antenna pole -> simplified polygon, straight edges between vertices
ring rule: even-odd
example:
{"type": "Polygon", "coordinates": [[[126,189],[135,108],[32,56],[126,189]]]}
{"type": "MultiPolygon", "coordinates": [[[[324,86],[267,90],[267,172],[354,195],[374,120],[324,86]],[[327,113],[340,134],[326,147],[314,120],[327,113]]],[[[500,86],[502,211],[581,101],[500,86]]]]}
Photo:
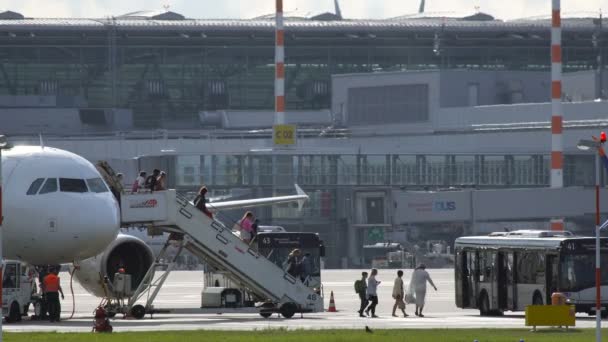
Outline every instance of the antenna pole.
{"type": "MultiPolygon", "coordinates": [[[[5,136],[0,135],[0,305],[2,305],[3,277],[3,254],[2,245],[3,241],[2,237],[3,233],[3,203],[2,199],[3,191],[2,166],[3,166],[2,157],[2,150],[8,147],[7,141],[5,136]]],[[[2,317],[0,317],[0,342],[2,342],[3,338],[2,317]]]]}

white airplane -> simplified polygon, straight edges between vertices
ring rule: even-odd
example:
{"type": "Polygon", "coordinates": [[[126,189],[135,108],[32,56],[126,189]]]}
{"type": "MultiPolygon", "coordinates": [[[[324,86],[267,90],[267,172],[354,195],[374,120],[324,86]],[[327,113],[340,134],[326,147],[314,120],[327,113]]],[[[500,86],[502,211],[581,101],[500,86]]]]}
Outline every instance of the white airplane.
{"type": "Polygon", "coordinates": [[[4,191],[3,254],[5,258],[22,260],[33,265],[60,264],[90,257],[102,252],[117,236],[120,226],[120,214],[116,200],[93,165],[85,159],[73,153],[49,147],[31,146],[17,146],[2,152],[2,183],[4,191]]]}
{"type": "MultiPolygon", "coordinates": [[[[118,204],[104,178],[93,164],[76,154],[55,148],[38,146],[17,146],[2,152],[2,180],[4,204],[3,241],[3,258],[19,260],[35,266],[52,264],[71,263],[81,266],[75,277],[85,289],[97,296],[107,295],[102,283],[104,276],[112,279],[119,267],[125,267],[132,276],[132,286],[136,288],[154,260],[154,253],[140,238],[119,233],[121,220],[118,204]]],[[[298,201],[300,208],[308,196],[296,185],[297,195],[212,203],[209,208],[214,211],[298,201]]]]}

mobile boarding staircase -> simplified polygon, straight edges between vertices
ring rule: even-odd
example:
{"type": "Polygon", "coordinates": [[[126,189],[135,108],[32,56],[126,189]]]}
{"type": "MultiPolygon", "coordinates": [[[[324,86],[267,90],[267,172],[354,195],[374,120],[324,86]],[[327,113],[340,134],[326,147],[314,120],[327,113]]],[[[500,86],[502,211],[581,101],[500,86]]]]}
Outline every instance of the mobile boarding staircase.
{"type": "MultiPolygon", "coordinates": [[[[267,318],[276,311],[288,319],[296,313],[323,312],[323,299],[320,289],[311,289],[247,245],[220,221],[210,218],[200,211],[185,198],[177,194],[175,190],[169,190],[149,193],[123,194],[121,198],[121,212],[123,224],[144,224],[171,233],[170,239],[179,240],[180,244],[179,251],[186,249],[217,269],[228,272],[231,279],[241,284],[261,300],[260,315],[267,318]]],[[[154,309],[152,303],[174,264],[161,265],[157,256],[156,261],[150,268],[144,279],[129,300],[127,311],[141,319],[146,313],[160,312],[154,309]],[[168,267],[162,276],[154,281],[154,271],[163,265],[168,267]],[[145,293],[149,294],[145,306],[135,304],[145,293]]]]}

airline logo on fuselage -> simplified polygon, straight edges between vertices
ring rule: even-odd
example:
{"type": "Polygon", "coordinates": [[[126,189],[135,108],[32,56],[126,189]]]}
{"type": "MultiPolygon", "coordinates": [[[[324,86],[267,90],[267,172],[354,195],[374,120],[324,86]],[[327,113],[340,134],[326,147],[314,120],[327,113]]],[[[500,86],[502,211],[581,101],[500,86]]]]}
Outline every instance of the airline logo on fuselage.
{"type": "Polygon", "coordinates": [[[149,200],[134,202],[136,203],[130,203],[130,208],[154,208],[158,206],[158,201],[155,199],[147,199],[149,200]]]}

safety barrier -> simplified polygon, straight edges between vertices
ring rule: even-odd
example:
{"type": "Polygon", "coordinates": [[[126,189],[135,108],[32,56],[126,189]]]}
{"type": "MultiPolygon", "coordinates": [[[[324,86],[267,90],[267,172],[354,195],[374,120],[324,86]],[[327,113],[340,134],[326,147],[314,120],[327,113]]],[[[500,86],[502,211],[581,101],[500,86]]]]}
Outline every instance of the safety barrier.
{"type": "Polygon", "coordinates": [[[525,314],[525,326],[533,326],[533,331],[536,331],[536,326],[558,326],[560,327],[565,326],[566,328],[575,326],[575,307],[572,305],[530,305],[526,307],[525,314]]]}

